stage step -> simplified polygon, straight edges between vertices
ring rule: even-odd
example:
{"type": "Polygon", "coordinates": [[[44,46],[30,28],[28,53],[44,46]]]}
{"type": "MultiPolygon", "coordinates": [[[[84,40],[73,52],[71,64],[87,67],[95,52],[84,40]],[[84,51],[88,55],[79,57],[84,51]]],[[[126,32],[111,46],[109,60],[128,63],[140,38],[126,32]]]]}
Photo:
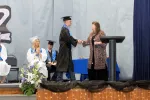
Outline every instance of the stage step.
{"type": "Polygon", "coordinates": [[[20,90],[19,85],[21,83],[7,83],[5,84],[0,84],[0,100],[36,100],[36,95],[28,96],[23,95],[22,91],[20,90]]]}
{"type": "Polygon", "coordinates": [[[19,84],[21,83],[3,83],[5,84],[0,84],[0,88],[19,88],[19,84]]]}
{"type": "Polygon", "coordinates": [[[0,96],[0,100],[36,100],[36,95],[29,96],[21,95],[17,94],[19,95],[2,95],[0,96]]]}

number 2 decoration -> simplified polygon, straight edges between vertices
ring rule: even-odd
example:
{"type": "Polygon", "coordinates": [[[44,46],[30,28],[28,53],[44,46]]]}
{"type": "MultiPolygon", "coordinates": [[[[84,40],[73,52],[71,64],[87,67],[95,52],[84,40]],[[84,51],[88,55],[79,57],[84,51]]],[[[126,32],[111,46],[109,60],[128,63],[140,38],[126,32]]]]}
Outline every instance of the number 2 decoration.
{"type": "Polygon", "coordinates": [[[11,37],[12,33],[8,30],[6,26],[11,17],[11,8],[8,6],[0,6],[0,41],[6,43],[11,43],[12,39],[11,37]]]}

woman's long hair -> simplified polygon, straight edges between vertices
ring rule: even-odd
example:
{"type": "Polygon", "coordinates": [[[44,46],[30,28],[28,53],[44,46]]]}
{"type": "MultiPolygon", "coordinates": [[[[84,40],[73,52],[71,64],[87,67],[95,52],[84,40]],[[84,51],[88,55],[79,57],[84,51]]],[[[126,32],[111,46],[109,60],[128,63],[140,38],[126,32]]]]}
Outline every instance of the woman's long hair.
{"type": "Polygon", "coordinates": [[[99,33],[101,29],[100,30],[100,26],[99,22],[95,21],[93,21],[92,24],[95,25],[96,29],[95,30],[95,34],[98,34],[99,33]]]}
{"type": "Polygon", "coordinates": [[[104,32],[102,30],[101,32],[100,23],[96,21],[93,21],[92,24],[95,25],[96,29],[95,30],[96,32],[95,33],[93,32],[92,31],[88,38],[89,39],[93,34],[98,35],[96,34],[104,35],[104,32]]]}

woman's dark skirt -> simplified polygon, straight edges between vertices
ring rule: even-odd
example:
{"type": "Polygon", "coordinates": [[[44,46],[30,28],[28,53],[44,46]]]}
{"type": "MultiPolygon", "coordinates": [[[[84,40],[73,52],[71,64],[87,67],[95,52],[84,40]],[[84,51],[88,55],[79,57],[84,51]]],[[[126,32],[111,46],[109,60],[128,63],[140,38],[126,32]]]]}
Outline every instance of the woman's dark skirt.
{"type": "Polygon", "coordinates": [[[107,66],[105,66],[105,69],[103,69],[95,70],[93,65],[92,64],[91,69],[88,69],[88,76],[89,80],[101,80],[108,81],[108,75],[107,66]]]}

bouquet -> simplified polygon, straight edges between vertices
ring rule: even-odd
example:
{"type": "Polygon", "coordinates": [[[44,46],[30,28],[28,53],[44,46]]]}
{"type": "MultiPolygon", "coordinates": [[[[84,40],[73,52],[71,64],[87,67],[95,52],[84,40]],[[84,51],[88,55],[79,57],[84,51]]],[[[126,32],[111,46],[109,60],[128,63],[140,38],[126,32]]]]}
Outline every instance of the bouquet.
{"type": "Polygon", "coordinates": [[[21,75],[20,73],[21,80],[21,84],[19,86],[25,95],[29,96],[35,93],[38,88],[40,87],[40,82],[41,84],[43,77],[44,79],[44,75],[39,72],[40,68],[39,70],[38,62],[34,63],[31,67],[31,65],[26,66],[22,68],[21,69],[21,75]]]}

